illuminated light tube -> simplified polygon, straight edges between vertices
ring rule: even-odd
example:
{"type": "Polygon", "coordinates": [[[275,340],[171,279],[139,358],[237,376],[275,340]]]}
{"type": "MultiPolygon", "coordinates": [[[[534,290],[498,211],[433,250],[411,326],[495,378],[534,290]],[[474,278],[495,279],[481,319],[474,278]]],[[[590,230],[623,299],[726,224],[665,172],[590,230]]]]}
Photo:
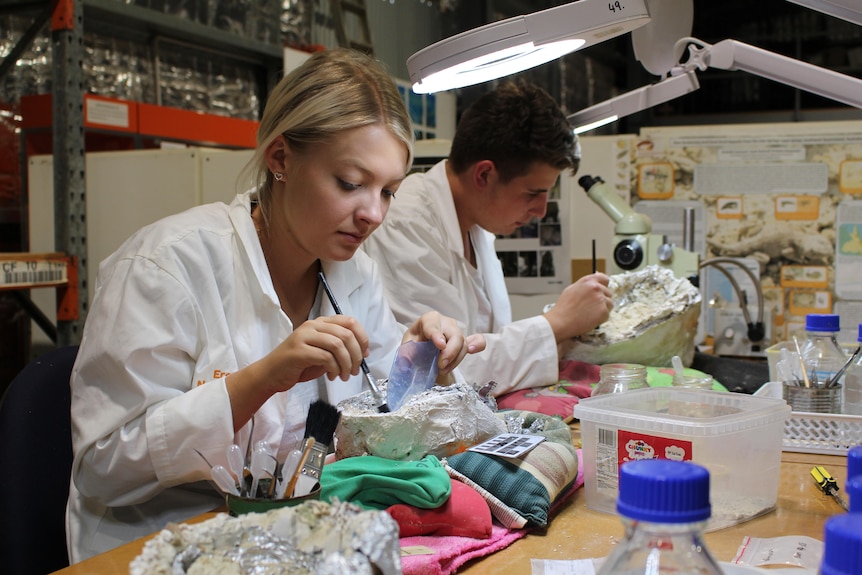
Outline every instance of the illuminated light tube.
{"type": "Polygon", "coordinates": [[[546,63],[569,53],[627,33],[649,22],[650,18],[645,0],[577,0],[577,1],[529,14],[501,20],[447,38],[418,51],[408,58],[407,66],[414,93],[430,93],[473,85],[509,75],[546,63]]]}
{"type": "Polygon", "coordinates": [[[699,85],[695,72],[691,70],[676,76],[669,76],[654,84],[648,85],[620,95],[570,115],[568,119],[576,134],[588,131],[617,120],[624,117],[652,107],[697,90],[699,85]]]}

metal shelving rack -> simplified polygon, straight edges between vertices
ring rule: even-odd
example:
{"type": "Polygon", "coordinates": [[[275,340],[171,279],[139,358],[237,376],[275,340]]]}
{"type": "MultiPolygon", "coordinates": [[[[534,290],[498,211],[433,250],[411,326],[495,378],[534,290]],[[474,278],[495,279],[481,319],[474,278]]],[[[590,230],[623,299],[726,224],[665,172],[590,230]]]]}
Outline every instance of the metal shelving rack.
{"type": "MultiPolygon", "coordinates": [[[[172,15],[115,0],[59,0],[55,2],[18,0],[0,0],[0,12],[36,13],[33,23],[0,65],[0,75],[9,71],[33,39],[50,20],[51,27],[52,71],[52,143],[54,159],[55,243],[56,254],[51,254],[43,261],[50,262],[59,257],[73,264],[76,273],[69,273],[68,281],[76,284],[68,287],[62,304],[68,308],[57,314],[56,341],[58,346],[79,344],[87,312],[87,299],[76,294],[87,294],[86,249],[86,184],[85,161],[84,98],[86,91],[83,69],[85,20],[89,29],[122,30],[154,37],[169,38],[177,42],[215,51],[228,52],[235,58],[256,62],[266,73],[263,81],[265,94],[277,77],[283,62],[282,47],[233,34],[172,15]],[[74,294],[76,310],[69,310],[69,294],[74,294]]],[[[21,254],[25,259],[42,261],[41,254],[21,254]]]]}

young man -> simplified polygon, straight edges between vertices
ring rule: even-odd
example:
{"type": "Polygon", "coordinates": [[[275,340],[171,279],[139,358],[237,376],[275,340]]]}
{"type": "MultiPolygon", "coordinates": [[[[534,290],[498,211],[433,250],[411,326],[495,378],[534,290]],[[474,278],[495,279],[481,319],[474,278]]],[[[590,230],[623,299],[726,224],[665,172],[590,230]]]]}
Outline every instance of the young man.
{"type": "Polygon", "coordinates": [[[582,278],[567,287],[549,312],[512,323],[510,304],[501,267],[494,248],[495,235],[508,235],[524,224],[545,215],[549,193],[563,170],[576,171],[579,163],[576,139],[564,114],[548,93],[533,85],[508,82],[478,99],[460,118],[449,157],[425,173],[412,174],[402,183],[390,208],[391,215],[366,241],[363,248],[379,263],[390,304],[399,322],[405,322],[432,308],[463,323],[466,333],[485,333],[486,352],[465,358],[459,368],[468,381],[482,384],[496,380],[495,395],[558,381],[558,344],[593,329],[607,319],[613,305],[606,275],[597,273],[582,278]]]}

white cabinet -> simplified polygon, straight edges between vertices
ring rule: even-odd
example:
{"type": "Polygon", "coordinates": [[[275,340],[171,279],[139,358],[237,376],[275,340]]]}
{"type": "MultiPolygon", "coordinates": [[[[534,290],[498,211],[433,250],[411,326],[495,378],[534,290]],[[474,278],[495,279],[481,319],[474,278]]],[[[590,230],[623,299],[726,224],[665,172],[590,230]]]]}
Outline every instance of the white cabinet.
{"type": "MultiPolygon", "coordinates": [[[[91,303],[99,263],[121,245],[134,231],[161,218],[203,203],[221,201],[229,203],[239,191],[238,175],[252,154],[252,150],[229,150],[202,148],[175,148],[168,149],[86,153],[87,273],[89,293],[79,294],[91,303]]],[[[54,252],[54,222],[53,155],[39,155],[29,157],[28,174],[30,252],[54,252]]],[[[52,321],[56,319],[56,298],[54,290],[34,290],[31,294],[33,301],[52,321]]],[[[49,343],[47,336],[34,324],[32,329],[33,343],[49,343]]]]}

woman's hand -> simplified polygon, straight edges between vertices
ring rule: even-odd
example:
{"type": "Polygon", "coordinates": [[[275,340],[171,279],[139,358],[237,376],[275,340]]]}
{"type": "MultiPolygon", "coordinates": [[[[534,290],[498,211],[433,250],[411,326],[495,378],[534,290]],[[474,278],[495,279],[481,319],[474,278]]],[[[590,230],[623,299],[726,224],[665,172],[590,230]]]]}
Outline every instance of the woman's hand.
{"type": "Polygon", "coordinates": [[[226,382],[232,405],[235,430],[239,429],[263,403],[276,393],[289,390],[298,383],[325,375],[331,379],[340,378],[344,380],[359,373],[361,362],[368,352],[369,341],[366,333],[356,318],[343,315],[334,315],[309,320],[298,326],[292,333],[264,358],[228,376],[226,382]]]}
{"type": "Polygon", "coordinates": [[[345,381],[351,376],[359,373],[361,362],[367,355],[369,344],[368,336],[358,321],[351,316],[335,315],[308,320],[297,327],[294,332],[269,354],[267,361],[272,360],[272,375],[273,393],[288,390],[298,383],[326,375],[330,380],[339,378],[345,381]]]}
{"type": "Polygon", "coordinates": [[[476,353],[485,349],[486,343],[483,334],[474,334],[465,337],[461,328],[455,320],[434,311],[423,314],[404,334],[402,341],[432,341],[439,350],[438,365],[440,375],[444,376],[450,373],[464,358],[469,353],[476,353]]]}

